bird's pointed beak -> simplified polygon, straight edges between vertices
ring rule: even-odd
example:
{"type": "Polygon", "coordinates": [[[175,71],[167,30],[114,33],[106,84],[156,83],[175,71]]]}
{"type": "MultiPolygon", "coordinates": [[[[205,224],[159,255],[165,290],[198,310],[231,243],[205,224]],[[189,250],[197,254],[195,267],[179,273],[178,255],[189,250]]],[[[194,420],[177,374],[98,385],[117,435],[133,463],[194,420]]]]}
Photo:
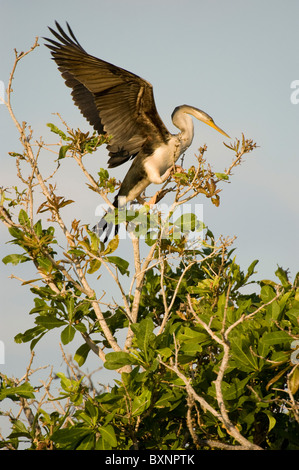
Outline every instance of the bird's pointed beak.
{"type": "Polygon", "coordinates": [[[209,125],[216,130],[228,138],[229,138],[231,137],[220,128],[212,121],[211,122],[207,122],[208,126],[209,125]]]}

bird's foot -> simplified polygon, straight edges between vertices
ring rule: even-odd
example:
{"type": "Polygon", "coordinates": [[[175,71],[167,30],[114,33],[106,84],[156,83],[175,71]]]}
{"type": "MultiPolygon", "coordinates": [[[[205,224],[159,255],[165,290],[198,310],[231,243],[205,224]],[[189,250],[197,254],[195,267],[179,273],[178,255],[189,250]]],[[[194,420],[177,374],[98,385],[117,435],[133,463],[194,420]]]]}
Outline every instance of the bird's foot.
{"type": "Polygon", "coordinates": [[[171,168],[171,173],[183,173],[184,171],[184,169],[179,165],[173,165],[172,170],[171,168]]]}

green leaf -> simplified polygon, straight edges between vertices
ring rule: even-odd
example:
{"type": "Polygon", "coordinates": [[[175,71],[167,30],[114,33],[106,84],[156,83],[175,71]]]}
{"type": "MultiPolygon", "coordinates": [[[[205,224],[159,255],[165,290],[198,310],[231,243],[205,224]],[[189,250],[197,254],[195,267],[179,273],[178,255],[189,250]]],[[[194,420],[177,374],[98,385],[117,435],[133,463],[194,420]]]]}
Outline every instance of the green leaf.
{"type": "Polygon", "coordinates": [[[106,180],[109,179],[109,173],[107,169],[104,169],[102,167],[98,173],[99,177],[101,183],[106,180]]]}
{"type": "Polygon", "coordinates": [[[91,241],[91,250],[94,251],[98,251],[99,247],[99,245],[100,241],[98,236],[93,232],[89,230],[88,229],[88,233],[90,237],[91,241]]]}
{"type": "Polygon", "coordinates": [[[148,359],[148,348],[151,343],[153,343],[154,339],[155,339],[155,335],[153,334],[154,324],[151,318],[148,317],[142,320],[141,320],[139,324],[132,325],[132,328],[136,335],[137,343],[137,344],[141,351],[145,353],[146,362],[148,359]]]}
{"type": "Polygon", "coordinates": [[[47,273],[49,273],[51,270],[53,266],[52,267],[52,263],[49,259],[44,257],[44,258],[39,257],[37,260],[40,269],[41,269],[47,273]]]}
{"type": "Polygon", "coordinates": [[[272,300],[275,296],[276,295],[274,289],[269,285],[264,285],[261,289],[261,291],[260,295],[263,302],[266,303],[272,300]]]}
{"type": "Polygon", "coordinates": [[[120,272],[120,273],[124,275],[125,274],[129,275],[128,266],[129,268],[129,262],[117,256],[106,256],[106,259],[111,263],[116,265],[120,272]]]}
{"type": "Polygon", "coordinates": [[[18,219],[20,224],[24,226],[30,227],[30,220],[26,212],[22,209],[21,209],[19,213],[18,219]]]}
{"type": "Polygon", "coordinates": [[[190,356],[195,356],[197,353],[202,351],[202,347],[200,344],[191,342],[188,342],[181,345],[180,352],[181,352],[185,355],[190,356]]]}
{"type": "Polygon", "coordinates": [[[46,331],[45,331],[42,333],[37,337],[36,337],[31,341],[30,346],[30,350],[32,351],[37,343],[41,340],[41,339],[46,333],[46,331]]]}
{"type": "MultiPolygon", "coordinates": [[[[60,372],[56,374],[61,380],[61,385],[64,390],[68,392],[72,392],[74,391],[73,382],[75,382],[65,376],[63,373],[60,372]]],[[[78,385],[77,383],[76,386],[78,385]]]]}
{"type": "Polygon", "coordinates": [[[98,429],[102,436],[105,441],[109,443],[112,447],[116,447],[117,446],[117,442],[113,426],[109,424],[107,426],[103,426],[98,429]]]}
{"type": "Polygon", "coordinates": [[[167,359],[172,356],[173,352],[169,347],[163,347],[165,348],[158,349],[157,352],[162,358],[163,360],[167,359]]]}
{"type": "Polygon", "coordinates": [[[186,183],[187,185],[188,179],[188,175],[184,173],[175,172],[173,175],[176,179],[179,179],[181,184],[182,184],[186,183]]]}
{"type": "Polygon", "coordinates": [[[68,253],[71,254],[75,255],[77,257],[85,257],[86,254],[83,250],[79,249],[75,248],[77,249],[72,249],[68,250],[68,253]]]}
{"type": "Polygon", "coordinates": [[[71,146],[69,145],[64,145],[60,147],[59,153],[58,160],[60,160],[66,157],[67,152],[71,146]]]}
{"type": "Polygon", "coordinates": [[[80,322],[74,324],[74,328],[81,333],[86,333],[87,331],[86,325],[84,323],[80,322]]]}
{"type": "Polygon", "coordinates": [[[120,352],[113,352],[106,354],[106,361],[104,364],[105,368],[110,370],[114,370],[122,367],[126,365],[138,364],[136,363],[140,362],[135,357],[128,353],[123,351],[118,351],[120,352]]]}
{"type": "Polygon", "coordinates": [[[58,127],[51,123],[47,123],[47,125],[51,130],[53,133],[57,134],[65,141],[70,140],[70,138],[66,136],[66,134],[58,128],[58,127]]]}
{"type": "Polygon", "coordinates": [[[30,260],[30,258],[22,254],[12,254],[5,256],[2,260],[2,262],[5,264],[11,263],[14,265],[16,265],[20,263],[23,263],[30,260]]]}
{"type": "Polygon", "coordinates": [[[246,371],[258,371],[258,361],[255,355],[253,355],[249,348],[249,345],[247,341],[241,338],[235,338],[230,339],[233,354],[233,358],[236,363],[244,367],[246,371]]]}
{"type": "Polygon", "coordinates": [[[279,267],[278,268],[275,272],[275,274],[279,279],[283,287],[289,287],[290,285],[288,278],[287,271],[282,269],[283,268],[279,267]]]}
{"type": "Polygon", "coordinates": [[[10,156],[16,158],[14,157],[19,157],[20,159],[24,159],[24,156],[22,154],[15,152],[8,152],[10,156]]]}
{"type": "Polygon", "coordinates": [[[88,270],[87,271],[88,274],[92,274],[97,271],[98,271],[102,264],[100,260],[96,259],[92,259],[90,262],[89,266],[90,266],[88,270]]]}
{"type": "Polygon", "coordinates": [[[15,227],[9,227],[8,232],[9,230],[9,232],[14,238],[18,239],[22,239],[23,237],[23,231],[15,227]]]}
{"type": "Polygon", "coordinates": [[[225,400],[234,400],[240,397],[244,392],[244,388],[249,380],[252,378],[249,374],[243,380],[235,379],[234,378],[233,383],[229,384],[228,384],[224,382],[222,383],[223,389],[223,396],[225,400]]]}
{"type": "Polygon", "coordinates": [[[254,260],[250,265],[248,268],[246,276],[246,280],[254,273],[254,269],[256,265],[259,261],[260,260],[254,260]]]}
{"type": "Polygon", "coordinates": [[[182,214],[174,223],[175,226],[179,228],[181,232],[186,232],[193,231],[197,228],[198,224],[198,221],[196,215],[192,213],[185,213],[187,214],[182,214]]]}
{"type": "Polygon", "coordinates": [[[70,343],[73,339],[76,331],[75,328],[71,325],[67,325],[67,326],[61,333],[61,340],[64,345],[70,343]]]}
{"type": "Polygon", "coordinates": [[[263,413],[266,414],[269,420],[268,434],[272,429],[273,429],[276,423],[276,419],[275,418],[271,412],[267,410],[263,410],[263,413]]]}
{"type": "Polygon", "coordinates": [[[139,395],[134,397],[132,405],[132,416],[138,416],[142,414],[146,409],[148,409],[151,403],[151,391],[149,390],[145,390],[139,395]]]}
{"type": "Polygon", "coordinates": [[[8,436],[10,440],[11,439],[18,437],[25,437],[29,439],[31,439],[32,436],[31,435],[28,431],[24,423],[19,420],[16,420],[13,424],[13,429],[12,433],[8,436]]]}
{"type": "Polygon", "coordinates": [[[218,179],[223,180],[228,180],[229,178],[229,176],[224,173],[215,173],[215,175],[218,179]]]}
{"type": "Polygon", "coordinates": [[[88,355],[90,351],[90,347],[85,343],[79,347],[76,352],[74,356],[74,360],[78,363],[79,366],[82,366],[85,362],[88,355]]]}
{"type": "Polygon", "coordinates": [[[289,334],[285,331],[273,331],[275,332],[270,332],[264,333],[261,339],[261,341],[267,345],[271,345],[282,344],[288,343],[292,341],[292,339],[289,334]]]}
{"type": "MultiPolygon", "coordinates": [[[[183,392],[174,386],[173,388],[167,390],[163,390],[163,394],[161,396],[155,403],[155,407],[164,409],[167,408],[169,412],[170,411],[178,407],[182,402],[183,396],[183,392]]],[[[185,384],[184,383],[181,379],[175,378],[172,383],[177,386],[181,387],[185,384]]]]}
{"type": "Polygon", "coordinates": [[[0,401],[4,399],[5,398],[10,398],[13,400],[19,397],[27,398],[28,399],[35,398],[34,392],[34,388],[27,382],[24,384],[19,386],[6,388],[2,388],[0,391],[0,401]]]}
{"type": "Polygon", "coordinates": [[[112,448],[110,444],[102,437],[98,438],[96,443],[95,450],[111,450],[112,448]]]}
{"type": "Polygon", "coordinates": [[[52,434],[51,439],[53,441],[58,444],[60,444],[64,446],[68,446],[71,445],[71,448],[76,448],[76,447],[80,441],[84,439],[87,435],[90,435],[90,429],[81,427],[80,428],[76,427],[71,428],[67,428],[59,429],[52,434]]]}
{"type": "Polygon", "coordinates": [[[267,306],[267,317],[274,321],[277,320],[280,314],[280,307],[277,301],[275,301],[270,304],[270,305],[267,306]]]}
{"type": "Polygon", "coordinates": [[[199,343],[204,341],[208,339],[209,335],[205,332],[196,330],[196,329],[188,327],[185,327],[179,331],[177,336],[180,341],[183,342],[190,341],[199,343]]]}
{"type": "Polygon", "coordinates": [[[39,219],[33,227],[34,230],[38,237],[40,237],[42,234],[42,226],[41,219],[39,219]]]}
{"type": "Polygon", "coordinates": [[[289,377],[289,385],[291,393],[294,395],[296,394],[299,388],[299,368],[297,367],[293,369],[293,370],[289,377]]]}
{"type": "Polygon", "coordinates": [[[33,328],[26,330],[24,333],[20,333],[15,336],[14,339],[17,344],[29,342],[30,341],[37,337],[38,337],[45,332],[45,328],[44,327],[39,325],[33,328]]]}
{"type": "Polygon", "coordinates": [[[116,236],[111,240],[110,240],[108,244],[106,249],[105,250],[104,254],[108,254],[114,252],[117,248],[119,244],[119,238],[120,237],[116,236]]]}
{"type": "Polygon", "coordinates": [[[189,356],[196,356],[197,353],[202,351],[202,344],[209,339],[209,335],[205,332],[201,331],[197,331],[196,329],[188,327],[183,327],[185,328],[181,328],[177,335],[177,338],[181,345],[181,349],[180,350],[184,355],[189,356]]]}
{"type": "Polygon", "coordinates": [[[91,433],[83,438],[83,439],[77,447],[76,445],[76,450],[92,450],[94,449],[95,441],[95,433],[93,432],[89,432],[91,433]]]}
{"type": "Polygon", "coordinates": [[[67,308],[68,318],[71,321],[73,319],[74,311],[75,300],[74,297],[69,297],[65,299],[65,304],[67,308]]]}
{"type": "Polygon", "coordinates": [[[298,325],[299,319],[299,308],[292,308],[286,312],[287,317],[295,324],[293,325],[298,325]]]}
{"type": "Polygon", "coordinates": [[[66,322],[58,319],[56,317],[50,316],[39,316],[35,319],[35,323],[44,327],[44,328],[51,329],[58,327],[60,327],[66,324],[66,322]]]}
{"type": "Polygon", "coordinates": [[[96,424],[99,414],[99,408],[96,406],[90,401],[86,401],[85,405],[85,409],[88,414],[92,419],[94,424],[96,424]]]}

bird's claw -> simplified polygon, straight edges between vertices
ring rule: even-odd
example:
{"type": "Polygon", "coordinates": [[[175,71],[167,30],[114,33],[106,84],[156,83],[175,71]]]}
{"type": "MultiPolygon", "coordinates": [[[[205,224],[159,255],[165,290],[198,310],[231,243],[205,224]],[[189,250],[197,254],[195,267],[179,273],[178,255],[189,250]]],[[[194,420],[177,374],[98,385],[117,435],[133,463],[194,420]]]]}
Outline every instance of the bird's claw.
{"type": "Polygon", "coordinates": [[[184,171],[184,169],[179,165],[174,165],[172,169],[172,173],[183,173],[184,171]]]}

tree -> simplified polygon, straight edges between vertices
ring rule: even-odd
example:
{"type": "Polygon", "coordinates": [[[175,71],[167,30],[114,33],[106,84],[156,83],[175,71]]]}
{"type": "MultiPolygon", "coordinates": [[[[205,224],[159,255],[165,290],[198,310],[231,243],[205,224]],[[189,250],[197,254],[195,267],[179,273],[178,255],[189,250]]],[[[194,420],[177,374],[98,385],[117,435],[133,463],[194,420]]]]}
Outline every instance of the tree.
{"type": "Polygon", "coordinates": [[[175,217],[175,210],[202,194],[218,207],[220,201],[219,186],[230,179],[233,170],[257,145],[244,137],[227,146],[235,154],[231,166],[222,172],[214,172],[205,160],[206,147],[200,148],[195,165],[172,175],[155,196],[156,203],[170,193],[171,201],[166,214],[148,202],[117,216],[127,225],[133,259],[132,263],[119,254],[122,242],[117,235],[105,245],[84,222],[74,219],[68,226],[64,216],[66,209],[75,202],[56,192],[55,175],[63,169],[62,160],[70,158],[78,165],[89,188],[110,204],[108,196],[120,184],[102,168],[96,176],[88,171],[85,163],[109,137],[72,130],[61,118],[61,125],[49,124],[50,129],[58,138],[55,170],[49,175],[42,174],[39,161],[45,153],[54,152],[41,139],[34,142],[32,129],[24,122],[20,124],[15,115],[10,100],[12,82],[18,62],[38,46],[37,41],[27,53],[17,54],[8,85],[6,105],[19,132],[22,152],[9,152],[16,162],[16,176],[20,182],[12,190],[1,190],[0,216],[18,250],[2,259],[5,264],[31,263],[37,273],[35,279],[20,279],[23,285],[29,286],[34,298],[34,306],[29,313],[35,317],[35,326],[15,336],[16,343],[29,342],[33,357],[23,378],[13,379],[1,374],[0,400],[12,400],[21,406],[17,416],[10,415],[12,430],[9,436],[0,438],[2,448],[17,449],[22,440],[31,449],[271,449],[298,449],[299,408],[298,403],[299,374],[297,353],[299,300],[298,277],[291,284],[286,270],[278,267],[275,281],[266,280],[255,283],[257,292],[246,295],[243,288],[251,283],[257,259],[244,272],[236,262],[232,239],[221,237],[216,241],[211,230],[205,227],[194,212],[175,217]],[[60,329],[62,345],[69,344],[77,334],[83,339],[73,358],[66,358],[69,374],[51,372],[42,389],[36,390],[32,384],[34,347],[54,328],[60,329]],[[89,354],[97,354],[99,365],[118,373],[118,378],[112,386],[97,387],[82,369],[89,354]],[[110,277],[121,299],[118,303],[103,301],[100,280],[105,275],[110,277]],[[61,385],[60,395],[54,401],[51,387],[54,377],[59,377],[61,385]],[[38,191],[42,193],[43,201],[36,207],[38,191]],[[129,279],[129,289],[124,288],[123,278],[129,279]],[[54,411],[46,411],[45,406],[51,403],[54,411]],[[126,338],[119,341],[119,332],[126,338]]]}

